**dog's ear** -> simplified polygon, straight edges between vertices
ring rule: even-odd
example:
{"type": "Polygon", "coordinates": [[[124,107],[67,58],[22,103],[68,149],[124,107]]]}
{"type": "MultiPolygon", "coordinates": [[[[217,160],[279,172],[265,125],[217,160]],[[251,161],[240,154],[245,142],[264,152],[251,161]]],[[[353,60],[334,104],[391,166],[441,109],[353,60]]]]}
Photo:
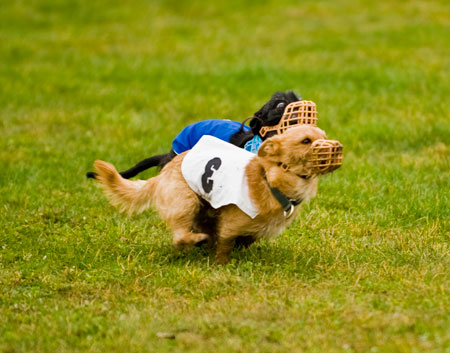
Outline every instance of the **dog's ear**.
{"type": "Polygon", "coordinates": [[[269,139],[264,142],[260,147],[258,151],[258,156],[261,157],[271,158],[272,157],[276,157],[280,155],[281,149],[280,142],[275,139],[269,139]]]}

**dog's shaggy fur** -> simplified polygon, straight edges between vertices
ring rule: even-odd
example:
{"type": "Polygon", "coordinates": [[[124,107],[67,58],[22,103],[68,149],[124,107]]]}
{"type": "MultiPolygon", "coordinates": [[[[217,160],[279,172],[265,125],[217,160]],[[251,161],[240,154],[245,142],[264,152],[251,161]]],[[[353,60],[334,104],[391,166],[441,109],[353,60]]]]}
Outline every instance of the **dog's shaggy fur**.
{"type": "Polygon", "coordinates": [[[160,174],[146,181],[132,181],[122,178],[111,163],[96,161],[94,165],[100,182],[112,204],[129,213],[141,212],[153,204],[173,232],[173,244],[178,248],[189,246],[208,240],[216,243],[216,263],[222,264],[227,262],[238,237],[245,237],[246,244],[258,239],[276,236],[286,228],[294,219],[299,210],[298,205],[290,217],[286,217],[280,204],[271,192],[270,187],[279,189],[288,199],[299,200],[307,200],[316,194],[319,176],[311,171],[311,144],[318,139],[326,139],[325,133],[317,127],[303,125],[288,130],[283,134],[268,139],[262,144],[257,154],[246,167],[246,175],[249,187],[249,195],[259,211],[258,217],[251,218],[234,205],[228,205],[214,210],[189,187],[181,172],[181,165],[186,152],[177,156],[163,168],[160,174]]]}

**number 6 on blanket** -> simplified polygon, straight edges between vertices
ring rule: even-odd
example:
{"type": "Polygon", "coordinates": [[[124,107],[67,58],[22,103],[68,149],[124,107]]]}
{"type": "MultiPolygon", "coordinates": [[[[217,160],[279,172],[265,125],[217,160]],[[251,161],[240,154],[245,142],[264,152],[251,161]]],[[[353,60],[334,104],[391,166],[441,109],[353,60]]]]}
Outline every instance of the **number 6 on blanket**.
{"type": "Polygon", "coordinates": [[[206,193],[210,193],[213,187],[214,182],[210,179],[215,171],[217,171],[220,167],[222,163],[221,159],[217,157],[216,157],[208,161],[208,162],[205,167],[205,171],[203,175],[202,176],[202,186],[204,190],[206,193]]]}
{"type": "Polygon", "coordinates": [[[186,155],[183,160],[181,168],[182,174],[188,184],[194,192],[209,203],[213,208],[217,209],[225,205],[234,204],[253,219],[258,214],[258,210],[250,199],[245,169],[248,164],[256,155],[252,153],[209,135],[205,135],[199,141],[186,155]]]}

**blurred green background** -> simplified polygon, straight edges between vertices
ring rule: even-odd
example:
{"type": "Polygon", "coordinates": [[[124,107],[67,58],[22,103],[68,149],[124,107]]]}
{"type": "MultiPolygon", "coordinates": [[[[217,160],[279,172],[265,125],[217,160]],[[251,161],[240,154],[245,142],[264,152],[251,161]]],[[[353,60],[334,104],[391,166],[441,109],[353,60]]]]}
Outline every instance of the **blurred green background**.
{"type": "MultiPolygon", "coordinates": [[[[1,190],[0,235],[0,351],[9,352],[122,352],[450,352],[449,240],[450,226],[450,85],[450,6],[448,1],[232,1],[191,1],[13,0],[0,3],[0,186],[1,190]],[[212,266],[212,253],[204,248],[180,255],[171,248],[170,232],[153,211],[127,219],[110,206],[94,181],[83,178],[95,159],[108,160],[122,170],[151,155],[168,151],[176,134],[188,123],[216,117],[242,121],[260,108],[276,90],[291,90],[318,104],[319,126],[345,146],[344,166],[321,181],[318,197],[309,203],[293,226],[272,242],[262,241],[246,250],[234,250],[232,263],[224,267],[212,266]],[[163,332],[175,339],[159,338],[163,332]]],[[[146,179],[157,172],[148,171],[141,176],[146,179]]]]}

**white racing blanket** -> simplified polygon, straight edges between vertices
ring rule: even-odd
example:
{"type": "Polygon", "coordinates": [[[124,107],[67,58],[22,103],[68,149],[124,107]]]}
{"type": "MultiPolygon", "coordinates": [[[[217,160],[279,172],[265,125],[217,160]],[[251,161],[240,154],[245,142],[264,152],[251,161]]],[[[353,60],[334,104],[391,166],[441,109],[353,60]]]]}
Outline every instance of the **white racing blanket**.
{"type": "Polygon", "coordinates": [[[247,180],[245,173],[245,169],[251,159],[256,155],[252,153],[212,136],[204,135],[197,143],[186,155],[182,163],[181,170],[186,181],[195,193],[210,203],[212,207],[216,209],[226,205],[233,204],[237,206],[245,213],[252,218],[258,216],[258,211],[249,196],[249,190],[247,180]]]}

